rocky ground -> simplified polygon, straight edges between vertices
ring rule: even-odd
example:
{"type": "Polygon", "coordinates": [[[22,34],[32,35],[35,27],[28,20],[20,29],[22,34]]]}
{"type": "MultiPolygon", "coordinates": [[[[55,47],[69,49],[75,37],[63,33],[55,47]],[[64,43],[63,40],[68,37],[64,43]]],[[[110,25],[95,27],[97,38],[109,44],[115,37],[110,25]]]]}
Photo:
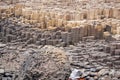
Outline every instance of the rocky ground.
{"type": "Polygon", "coordinates": [[[0,79],[5,80],[49,80],[66,80],[69,76],[70,70],[70,66],[64,51],[58,48],[56,48],[52,46],[37,46],[33,44],[34,45],[29,45],[23,48],[21,43],[21,46],[17,44],[0,44],[0,48],[1,58],[0,56],[1,61],[0,66],[0,75],[1,75],[0,79]]]}
{"type": "Polygon", "coordinates": [[[114,0],[116,1],[108,0],[51,0],[46,1],[44,0],[10,0],[12,1],[6,0],[0,0],[0,80],[68,80],[71,72],[75,69],[79,70],[81,79],[84,80],[120,80],[120,17],[119,15],[120,11],[119,6],[120,8],[120,0],[114,0]]]}
{"type": "MultiPolygon", "coordinates": [[[[93,41],[81,42],[79,43],[73,46],[74,45],[71,45],[67,47],[54,47],[49,45],[43,46],[42,45],[40,46],[34,44],[30,44],[26,46],[22,46],[25,44],[19,43],[12,43],[6,44],[0,43],[0,51],[1,55],[0,60],[1,58],[0,69],[0,73],[1,77],[0,78],[3,80],[67,80],[70,74],[72,69],[76,69],[80,70],[81,74],[81,78],[85,78],[87,80],[119,80],[120,78],[120,59],[119,61],[120,56],[116,54],[117,55],[113,55],[110,53],[106,52],[106,48],[105,47],[110,44],[104,41],[97,41],[91,40],[93,41]]],[[[108,48],[107,51],[109,51],[108,48]]]]}
{"type": "Polygon", "coordinates": [[[103,41],[98,41],[100,40],[96,41],[92,40],[93,41],[81,42],[76,45],[77,46],[72,46],[65,48],[67,50],[69,57],[70,62],[72,67],[75,68],[81,69],[80,70],[82,74],[82,77],[86,77],[87,80],[119,80],[119,76],[118,76],[120,73],[119,69],[120,71],[120,66],[118,65],[120,65],[119,61],[120,63],[119,57],[120,59],[119,53],[118,55],[116,54],[117,55],[112,55],[112,53],[107,52],[110,50],[106,49],[106,46],[108,46],[111,44],[103,41]]]}
{"type": "MultiPolygon", "coordinates": [[[[5,19],[1,21],[0,34],[1,34],[0,41],[1,41],[0,46],[0,54],[1,52],[0,60],[1,58],[0,69],[1,79],[4,80],[55,80],[67,80],[72,70],[72,69],[76,69],[80,70],[81,74],[81,78],[84,78],[88,80],[107,80],[105,79],[112,80],[119,80],[120,78],[120,72],[119,74],[120,68],[120,55],[119,57],[120,51],[120,41],[111,41],[99,40],[95,40],[92,36],[84,37],[83,40],[73,44],[66,44],[66,47],[65,45],[64,38],[61,37],[60,32],[54,31],[40,30],[36,28],[35,29],[32,25],[22,24],[20,23],[16,20],[12,18],[8,18],[10,19],[5,19]],[[61,42],[56,44],[53,45],[55,46],[51,46],[45,42],[41,42],[40,40],[48,40],[52,38],[53,39],[57,39],[61,40],[61,42]],[[54,34],[52,33],[56,34],[50,36],[50,34],[54,34]],[[37,42],[40,41],[41,43],[37,42]]],[[[62,30],[60,31],[64,32],[66,31],[62,30]]]]}

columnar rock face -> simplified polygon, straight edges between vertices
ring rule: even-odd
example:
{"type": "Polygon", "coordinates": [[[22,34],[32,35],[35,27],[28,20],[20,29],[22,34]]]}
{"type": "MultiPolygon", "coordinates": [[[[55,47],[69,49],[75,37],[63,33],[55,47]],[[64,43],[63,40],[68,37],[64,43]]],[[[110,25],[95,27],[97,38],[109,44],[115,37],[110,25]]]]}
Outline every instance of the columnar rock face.
{"type": "MultiPolygon", "coordinates": [[[[82,37],[91,36],[93,36],[98,39],[103,39],[104,37],[104,33],[105,35],[107,31],[108,32],[112,35],[119,34],[119,25],[120,25],[119,21],[120,17],[119,12],[120,14],[119,4],[119,0],[111,1],[112,0],[102,0],[94,1],[94,3],[93,4],[91,0],[89,1],[85,0],[87,1],[80,0],[82,1],[77,0],[73,1],[74,0],[66,1],[58,1],[60,0],[54,1],[51,0],[47,2],[40,0],[33,1],[29,1],[25,2],[25,0],[20,0],[19,3],[8,5],[5,3],[1,3],[2,5],[6,5],[4,6],[0,6],[0,18],[3,19],[11,17],[15,17],[19,19],[19,21],[23,23],[28,24],[35,25],[33,26],[42,29],[48,29],[50,30],[55,29],[60,27],[63,28],[70,33],[69,35],[72,35],[71,40],[73,42],[77,42],[80,40],[82,40],[82,37]],[[77,7],[81,7],[81,9],[75,8],[73,11],[72,5],[75,3],[77,7]],[[94,4],[99,4],[97,3],[101,3],[100,5],[104,6],[102,7],[97,6],[94,4]],[[53,5],[57,2],[59,2],[59,4],[53,5]],[[112,2],[117,5],[115,5],[111,4],[111,2],[112,2]],[[69,28],[71,28],[71,31],[69,32],[69,28]],[[57,8],[53,8],[54,5],[57,8]],[[41,4],[39,7],[38,3],[41,4]],[[103,4],[102,2],[107,2],[103,4]],[[109,6],[110,3],[112,6],[109,6]],[[69,6],[69,7],[67,6],[68,4],[69,6]],[[65,8],[62,8],[63,6],[65,8]],[[61,6],[62,4],[62,7],[61,6]]],[[[14,0],[10,0],[13,2],[14,2],[14,0]]],[[[8,0],[4,1],[6,2],[8,0]]],[[[18,2],[17,0],[16,2],[18,2]]]]}
{"type": "Polygon", "coordinates": [[[69,67],[79,68],[81,72],[82,79],[87,80],[119,80],[120,78],[120,72],[119,74],[120,66],[120,14],[120,0],[62,0],[0,0],[0,80],[68,80],[68,78],[70,71],[69,67]]]}

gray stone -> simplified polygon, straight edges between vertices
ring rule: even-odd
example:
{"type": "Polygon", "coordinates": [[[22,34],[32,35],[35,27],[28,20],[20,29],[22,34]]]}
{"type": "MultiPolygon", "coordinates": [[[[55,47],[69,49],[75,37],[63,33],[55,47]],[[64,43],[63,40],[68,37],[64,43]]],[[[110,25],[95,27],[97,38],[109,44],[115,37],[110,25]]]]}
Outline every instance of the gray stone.
{"type": "Polygon", "coordinates": [[[2,72],[2,74],[6,71],[4,69],[0,69],[0,75],[2,72]]]}
{"type": "Polygon", "coordinates": [[[101,69],[98,73],[99,76],[103,76],[110,73],[109,72],[107,69],[101,69]]]}
{"type": "Polygon", "coordinates": [[[0,42],[0,48],[3,48],[7,45],[5,44],[1,44],[0,42]]]}
{"type": "Polygon", "coordinates": [[[2,77],[2,80],[8,80],[7,77],[2,77]]]}

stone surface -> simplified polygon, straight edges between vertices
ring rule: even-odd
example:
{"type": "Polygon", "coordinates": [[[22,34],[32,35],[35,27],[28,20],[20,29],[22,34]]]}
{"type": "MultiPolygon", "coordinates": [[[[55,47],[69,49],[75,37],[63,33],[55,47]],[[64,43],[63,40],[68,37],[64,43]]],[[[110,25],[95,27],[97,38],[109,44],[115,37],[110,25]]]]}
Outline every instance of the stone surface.
{"type": "Polygon", "coordinates": [[[119,80],[120,78],[119,72],[120,72],[120,32],[120,14],[119,16],[120,10],[120,0],[62,0],[6,0],[0,0],[0,80],[58,80],[68,80],[70,73],[70,69],[78,69],[82,75],[80,75],[81,79],[96,80],[119,80]]]}

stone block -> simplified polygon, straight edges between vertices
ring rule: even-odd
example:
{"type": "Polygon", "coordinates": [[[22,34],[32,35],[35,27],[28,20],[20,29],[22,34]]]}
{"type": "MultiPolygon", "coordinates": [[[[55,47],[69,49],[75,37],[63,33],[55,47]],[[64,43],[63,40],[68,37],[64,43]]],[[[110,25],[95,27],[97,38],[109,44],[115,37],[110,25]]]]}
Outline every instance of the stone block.
{"type": "Polygon", "coordinates": [[[116,49],[120,49],[120,43],[117,43],[116,45],[116,49]]]}
{"type": "Polygon", "coordinates": [[[46,45],[46,40],[44,39],[39,40],[42,42],[40,44],[42,45],[46,45]]]}
{"type": "Polygon", "coordinates": [[[63,19],[68,21],[72,19],[71,18],[70,14],[65,14],[63,19]]]}
{"type": "Polygon", "coordinates": [[[87,36],[94,36],[95,34],[95,27],[92,25],[87,25],[87,36]]]}
{"type": "Polygon", "coordinates": [[[87,30],[88,26],[86,25],[84,25],[84,36],[87,36],[87,32],[88,34],[87,30]]]}
{"type": "Polygon", "coordinates": [[[77,21],[82,20],[80,18],[80,14],[81,13],[75,15],[75,21],[77,21]]]}
{"type": "Polygon", "coordinates": [[[31,15],[32,13],[31,9],[27,8],[29,9],[26,8],[24,9],[22,9],[22,16],[25,18],[30,20],[31,19],[31,15]]]}
{"type": "Polygon", "coordinates": [[[99,9],[95,9],[94,12],[94,19],[99,19],[99,9]]]}
{"type": "Polygon", "coordinates": [[[58,22],[57,27],[62,27],[63,25],[63,20],[62,19],[58,19],[58,22]]]}
{"type": "Polygon", "coordinates": [[[117,34],[120,34],[120,27],[117,27],[117,34]]]}
{"type": "Polygon", "coordinates": [[[110,16],[110,10],[108,9],[104,9],[103,11],[103,15],[107,18],[111,17],[110,16]]]}
{"type": "Polygon", "coordinates": [[[114,9],[110,8],[109,13],[109,18],[113,18],[113,10],[114,9]]]}
{"type": "Polygon", "coordinates": [[[71,29],[72,42],[75,43],[73,42],[78,42],[80,39],[80,32],[79,27],[75,27],[71,29]]]}
{"type": "Polygon", "coordinates": [[[118,8],[114,8],[113,11],[113,18],[118,19],[119,17],[119,9],[118,8]]]}
{"type": "Polygon", "coordinates": [[[101,15],[103,15],[103,9],[98,9],[97,12],[99,16],[99,19],[101,19],[101,15]]]}
{"type": "Polygon", "coordinates": [[[114,64],[115,65],[119,66],[120,65],[120,61],[115,61],[114,64]]]}
{"type": "Polygon", "coordinates": [[[0,69],[0,74],[2,74],[6,71],[4,69],[0,69]]]}
{"type": "Polygon", "coordinates": [[[37,11],[33,11],[31,15],[31,20],[38,20],[39,18],[39,12],[37,11]]]}
{"type": "Polygon", "coordinates": [[[81,17],[84,19],[89,19],[87,13],[87,11],[85,11],[83,12],[81,17]]]}
{"type": "Polygon", "coordinates": [[[32,24],[36,24],[37,22],[37,20],[28,20],[27,19],[28,23],[32,24]]]}
{"type": "Polygon", "coordinates": [[[110,46],[104,46],[104,52],[109,53],[110,53],[110,46]]]}
{"type": "Polygon", "coordinates": [[[80,14],[80,20],[83,20],[84,18],[84,13],[82,11],[80,14]]]}
{"type": "Polygon", "coordinates": [[[19,9],[15,10],[15,16],[18,17],[16,16],[21,16],[22,14],[22,9],[19,9]]]}
{"type": "Polygon", "coordinates": [[[120,49],[115,49],[115,55],[120,55],[120,49]]]}
{"type": "Polygon", "coordinates": [[[20,4],[16,4],[15,7],[15,9],[21,9],[25,6],[21,4],[20,4]]]}
{"type": "Polygon", "coordinates": [[[111,46],[110,50],[110,54],[113,55],[115,55],[115,51],[116,47],[115,46],[111,46]]]}
{"type": "Polygon", "coordinates": [[[54,17],[51,21],[51,26],[55,27],[57,24],[56,23],[56,19],[54,17]]]}
{"type": "Polygon", "coordinates": [[[66,32],[62,32],[61,35],[63,42],[66,42],[64,43],[69,44],[71,41],[71,37],[72,37],[70,33],[66,32]]]}
{"type": "Polygon", "coordinates": [[[79,29],[80,30],[80,34],[79,35],[81,41],[83,36],[84,38],[84,26],[81,25],[79,29]]]}
{"type": "Polygon", "coordinates": [[[94,18],[95,20],[95,10],[94,9],[90,9],[87,13],[87,19],[93,20],[94,18]]]}
{"type": "Polygon", "coordinates": [[[105,32],[103,32],[103,36],[106,41],[111,41],[112,37],[112,35],[107,31],[105,32]]]}
{"type": "Polygon", "coordinates": [[[100,24],[99,24],[95,26],[95,38],[98,39],[102,39],[103,37],[103,26],[100,24]]]}

